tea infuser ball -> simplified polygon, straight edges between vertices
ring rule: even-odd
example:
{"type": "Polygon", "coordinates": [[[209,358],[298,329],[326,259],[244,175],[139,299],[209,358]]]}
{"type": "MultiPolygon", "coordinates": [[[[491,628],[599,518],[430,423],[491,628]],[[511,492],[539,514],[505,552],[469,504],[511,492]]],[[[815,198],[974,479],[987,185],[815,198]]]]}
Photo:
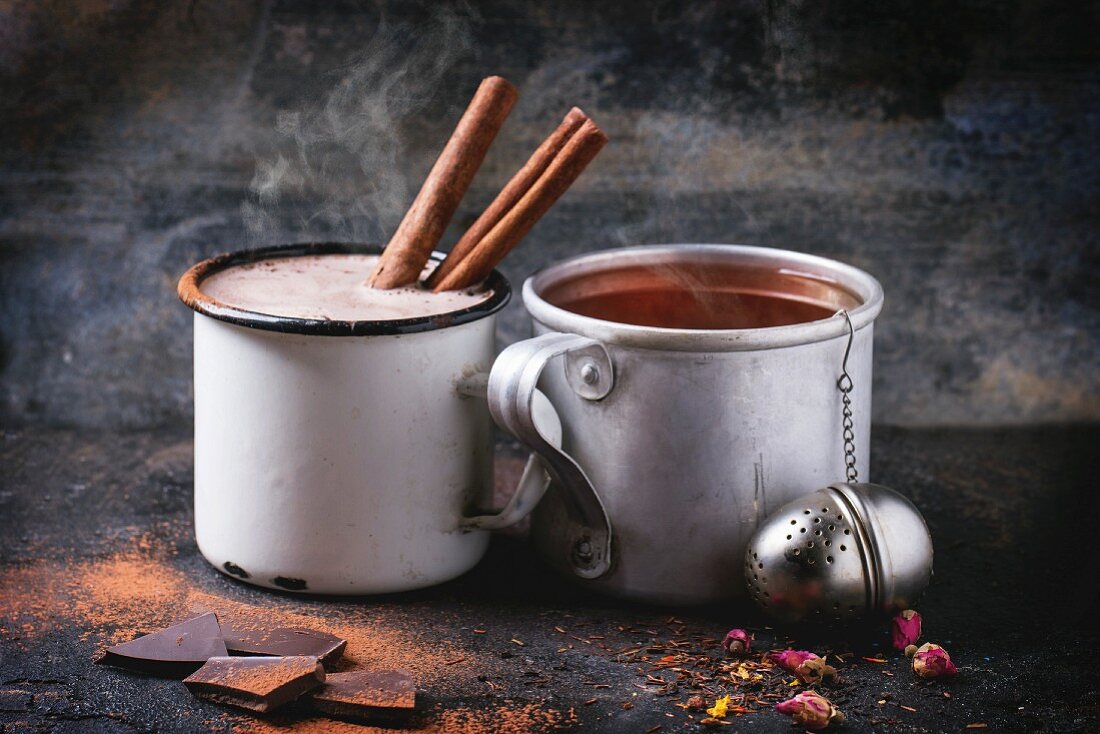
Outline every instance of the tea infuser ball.
{"type": "Polygon", "coordinates": [[[929,582],[932,572],[933,549],[930,534],[922,515],[910,501],[890,488],[870,483],[837,483],[784,505],[761,524],[750,540],[745,555],[745,572],[750,596],[769,615],[784,622],[827,621],[846,621],[877,614],[889,614],[911,607],[929,582]]]}

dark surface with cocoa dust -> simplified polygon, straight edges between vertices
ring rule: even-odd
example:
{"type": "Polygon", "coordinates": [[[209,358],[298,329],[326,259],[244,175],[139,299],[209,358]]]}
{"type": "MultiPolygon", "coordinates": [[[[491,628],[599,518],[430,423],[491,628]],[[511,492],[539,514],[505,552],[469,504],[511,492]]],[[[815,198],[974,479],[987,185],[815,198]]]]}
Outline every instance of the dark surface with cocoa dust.
{"type": "MultiPolygon", "coordinates": [[[[394,596],[334,599],[260,590],[209,567],[195,548],[191,524],[191,445],[186,432],[125,434],[32,430],[2,433],[0,456],[0,732],[371,732],[355,724],[323,718],[300,700],[264,718],[194,698],[181,683],[92,664],[102,649],[211,610],[231,626],[305,628],[335,635],[349,642],[334,670],[406,669],[416,681],[419,705],[407,729],[454,732],[546,732],[570,727],[594,732],[695,732],[718,696],[731,696],[724,731],[791,732],[790,719],[772,710],[776,702],[808,688],[760,657],[762,652],[789,647],[813,650],[838,669],[838,681],[815,687],[847,715],[844,732],[938,732],[985,728],[998,732],[1091,732],[1100,730],[1100,685],[1095,672],[1097,589],[1082,534],[1098,508],[1093,457],[1100,438],[1096,427],[989,431],[876,429],[873,440],[872,478],[902,491],[926,514],[936,545],[935,577],[921,603],[925,640],[945,646],[960,672],[951,680],[921,681],[912,674],[909,660],[891,647],[888,623],[868,629],[774,629],[751,608],[737,604],[691,609],[654,609],[593,596],[547,571],[517,532],[496,536],[485,562],[462,579],[431,589],[394,596]],[[755,636],[747,658],[727,657],[719,644],[730,627],[745,627],[755,636]]],[[[523,460],[516,450],[504,445],[498,465],[498,485],[512,486],[523,460]]]]}

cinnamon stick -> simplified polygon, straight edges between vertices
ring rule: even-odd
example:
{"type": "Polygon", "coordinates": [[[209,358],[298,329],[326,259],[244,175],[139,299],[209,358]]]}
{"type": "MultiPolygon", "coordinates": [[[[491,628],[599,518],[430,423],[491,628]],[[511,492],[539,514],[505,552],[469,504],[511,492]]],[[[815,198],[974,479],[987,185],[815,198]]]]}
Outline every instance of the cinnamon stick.
{"type": "Polygon", "coordinates": [[[422,186],[420,191],[385,249],[369,279],[370,286],[385,289],[395,288],[416,282],[433,249],[439,241],[499,129],[516,101],[517,92],[514,86],[503,78],[494,76],[484,79],[422,186]]]}
{"type": "Polygon", "coordinates": [[[440,265],[433,271],[425,283],[427,287],[433,289],[455,270],[459,263],[470,254],[477,245],[508,212],[532,186],[543,173],[587,117],[579,108],[573,107],[554,132],[538,147],[525,164],[511,179],[489,206],[463,235],[440,265]]]}
{"type": "Polygon", "coordinates": [[[434,286],[433,290],[437,292],[471,287],[488,277],[492,270],[530,230],[576,179],[607,142],[607,137],[591,119],[586,119],[574,133],[544,171],[516,203],[451,271],[434,286]]]}

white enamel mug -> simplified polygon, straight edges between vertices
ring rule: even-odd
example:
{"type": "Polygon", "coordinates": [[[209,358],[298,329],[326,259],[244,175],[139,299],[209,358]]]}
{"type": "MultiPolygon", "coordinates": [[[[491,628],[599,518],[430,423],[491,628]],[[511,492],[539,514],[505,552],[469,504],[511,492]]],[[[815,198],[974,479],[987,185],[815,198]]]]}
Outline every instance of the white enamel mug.
{"type": "MultiPolygon", "coordinates": [[[[397,321],[341,321],[286,318],[248,312],[214,300],[202,292],[202,280],[219,269],[267,258],[342,253],[378,254],[378,247],[325,244],[272,247],[217,257],[196,265],[179,281],[178,294],[194,311],[195,531],[200,552],[218,569],[260,586],[321,594],[363,594],[402,591],[441,583],[472,569],[487,549],[488,532],[461,527],[464,516],[490,504],[493,482],[491,421],[484,397],[486,375],[493,361],[496,315],[510,297],[509,283],[496,271],[488,280],[491,298],[462,311],[397,321]]],[[[536,464],[521,482],[547,480],[536,464]]]]}

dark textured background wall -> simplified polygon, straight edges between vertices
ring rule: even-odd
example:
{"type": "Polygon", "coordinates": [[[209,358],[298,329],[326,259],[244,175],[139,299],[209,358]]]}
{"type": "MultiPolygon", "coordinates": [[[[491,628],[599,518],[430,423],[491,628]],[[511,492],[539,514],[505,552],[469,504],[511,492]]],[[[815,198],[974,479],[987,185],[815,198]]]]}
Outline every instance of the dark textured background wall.
{"type": "MultiPolygon", "coordinates": [[[[634,243],[677,241],[736,242],[782,246],[836,257],[872,271],[884,283],[888,303],[876,329],[875,417],[879,422],[928,425],[1100,419],[1100,305],[1098,298],[1100,191],[1100,68],[1097,2],[913,2],[558,3],[332,3],[100,0],[96,2],[8,2],[0,5],[0,86],[3,121],[0,215],[0,417],[4,425],[45,424],[138,428],[190,419],[190,313],[174,298],[173,283],[186,266],[209,254],[254,244],[313,239],[384,239],[396,224],[481,76],[498,72],[518,84],[522,97],[463,204],[447,247],[572,104],[583,106],[610,133],[613,143],[506,264],[514,283],[545,263],[582,251],[634,243]]],[[[516,302],[503,321],[502,342],[525,334],[524,314],[516,302]]]]}

